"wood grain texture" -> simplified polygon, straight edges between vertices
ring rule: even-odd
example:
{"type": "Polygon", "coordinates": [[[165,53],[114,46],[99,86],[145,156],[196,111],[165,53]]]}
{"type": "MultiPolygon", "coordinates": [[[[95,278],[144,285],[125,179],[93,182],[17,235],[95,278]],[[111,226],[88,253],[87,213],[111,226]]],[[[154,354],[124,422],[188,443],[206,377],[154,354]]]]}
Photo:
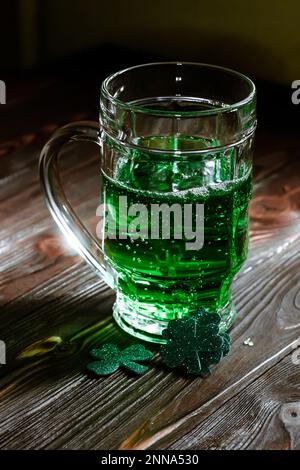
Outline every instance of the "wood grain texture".
{"type": "MultiPolygon", "coordinates": [[[[288,129],[280,134],[267,128],[258,132],[255,163],[255,189],[250,211],[251,221],[251,247],[248,259],[234,281],[233,290],[238,315],[231,332],[233,343],[231,354],[205,379],[184,377],[164,369],[156,355],[152,370],[142,377],[134,377],[121,370],[111,377],[98,379],[86,373],[85,366],[90,346],[109,340],[125,346],[131,340],[112,323],[111,312],[114,295],[66,243],[56,228],[42,200],[37,174],[37,160],[41,147],[55,128],[68,121],[96,117],[90,111],[89,102],[96,97],[96,90],[79,94],[76,107],[69,94],[54,108],[49,107],[56,83],[47,83],[49,112],[46,116],[34,105],[37,99],[34,94],[26,101],[12,104],[4,127],[1,131],[0,160],[0,338],[7,343],[7,365],[0,368],[0,448],[5,449],[240,449],[299,449],[300,366],[292,362],[300,333],[300,162],[296,136],[288,129]],[[19,124],[13,125],[13,118],[17,110],[22,118],[29,113],[23,128],[19,124]],[[251,337],[254,347],[244,345],[244,340],[251,337]]],[[[70,165],[63,172],[71,200],[87,224],[93,229],[95,211],[98,201],[98,156],[95,150],[79,147],[70,148],[70,165]]]]}

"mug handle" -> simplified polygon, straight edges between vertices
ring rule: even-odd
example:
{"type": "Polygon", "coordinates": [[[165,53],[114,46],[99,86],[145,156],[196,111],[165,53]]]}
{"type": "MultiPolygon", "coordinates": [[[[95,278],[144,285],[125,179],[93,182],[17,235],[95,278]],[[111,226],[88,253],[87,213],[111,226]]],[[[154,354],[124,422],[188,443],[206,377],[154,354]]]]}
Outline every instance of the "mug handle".
{"type": "Polygon", "coordinates": [[[115,289],[115,276],[112,268],[107,262],[102,248],[94,237],[85,227],[71,206],[64,192],[59,173],[59,160],[61,156],[61,150],[68,143],[78,141],[93,143],[101,147],[99,136],[99,127],[98,123],[90,121],[84,121],[69,124],[57,130],[52,137],[45,145],[40,156],[39,167],[40,179],[42,188],[48,208],[55,221],[68,240],[76,250],[94,269],[99,276],[113,289],[115,289]]]}

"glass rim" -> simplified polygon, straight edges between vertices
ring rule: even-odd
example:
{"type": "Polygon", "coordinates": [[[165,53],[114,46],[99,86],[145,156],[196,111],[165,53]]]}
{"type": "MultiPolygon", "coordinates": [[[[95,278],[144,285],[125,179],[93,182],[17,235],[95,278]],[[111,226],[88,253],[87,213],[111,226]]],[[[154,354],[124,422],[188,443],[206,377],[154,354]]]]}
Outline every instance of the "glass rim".
{"type": "Polygon", "coordinates": [[[102,81],[101,89],[101,93],[113,104],[126,110],[149,115],[164,116],[177,117],[204,116],[230,112],[238,109],[250,103],[256,97],[256,88],[254,82],[248,77],[242,73],[226,67],[204,63],[184,61],[167,61],[165,62],[156,62],[146,63],[125,68],[110,75],[102,81]],[[179,66],[190,65],[228,73],[242,80],[250,86],[250,93],[244,98],[236,102],[225,106],[208,109],[192,111],[178,111],[158,110],[151,108],[143,107],[120,100],[111,94],[108,87],[113,80],[121,75],[133,70],[153,66],[163,66],[166,65],[175,65],[179,66]]]}

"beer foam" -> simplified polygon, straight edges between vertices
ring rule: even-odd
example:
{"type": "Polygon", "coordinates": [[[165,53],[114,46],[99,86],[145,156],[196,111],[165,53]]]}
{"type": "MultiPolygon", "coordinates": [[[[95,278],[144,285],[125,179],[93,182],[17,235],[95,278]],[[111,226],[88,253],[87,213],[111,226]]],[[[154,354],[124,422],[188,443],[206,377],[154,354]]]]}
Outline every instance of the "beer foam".
{"type": "Polygon", "coordinates": [[[137,195],[153,197],[168,198],[181,198],[183,199],[187,197],[199,198],[203,198],[207,197],[213,193],[217,195],[218,193],[223,194],[224,192],[228,192],[234,190],[234,188],[238,186],[244,182],[249,178],[251,171],[249,171],[244,175],[242,177],[231,180],[220,182],[211,182],[204,186],[192,188],[181,190],[174,189],[173,191],[165,191],[167,192],[135,188],[124,182],[117,181],[111,178],[106,175],[109,180],[121,189],[127,192],[133,193],[137,195]]]}

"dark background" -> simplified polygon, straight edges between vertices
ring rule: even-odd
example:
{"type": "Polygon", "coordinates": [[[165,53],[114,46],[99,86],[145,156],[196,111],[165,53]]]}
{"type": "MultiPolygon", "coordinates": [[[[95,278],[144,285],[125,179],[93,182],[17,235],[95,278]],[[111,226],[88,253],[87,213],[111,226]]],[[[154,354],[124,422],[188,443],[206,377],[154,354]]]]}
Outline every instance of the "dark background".
{"type": "MultiPolygon", "coordinates": [[[[121,0],[104,1],[100,0],[12,0],[1,3],[1,66],[10,69],[27,69],[45,64],[49,64],[91,49],[111,45],[166,58],[206,61],[237,68],[258,78],[288,85],[300,73],[299,55],[300,51],[299,18],[300,8],[298,0],[253,0],[248,2],[241,0],[216,0],[209,2],[201,0],[131,0],[127,1],[121,0]]],[[[105,52],[96,59],[100,63],[108,61],[105,52]]],[[[115,57],[116,66],[119,60],[115,57]]]]}
{"type": "MultiPolygon", "coordinates": [[[[238,0],[208,2],[200,0],[139,0],[124,1],[118,0],[107,1],[97,0],[9,0],[1,3],[0,45],[1,49],[0,79],[6,81],[7,95],[7,106],[0,106],[1,117],[8,119],[13,112],[14,103],[27,100],[33,108],[44,100],[44,112],[51,112],[52,101],[61,99],[61,94],[73,96],[77,89],[87,88],[95,91],[86,94],[87,106],[90,111],[90,116],[96,119],[100,83],[106,75],[121,68],[139,63],[161,60],[189,60],[224,65],[246,73],[256,82],[258,89],[258,111],[261,122],[275,126],[297,126],[300,113],[300,108],[291,103],[291,82],[300,78],[300,40],[299,27],[300,5],[298,0],[279,1],[263,0],[253,0],[249,2],[238,0]],[[48,86],[51,81],[58,95],[52,94],[49,102],[48,86]]],[[[0,129],[0,136],[9,138],[10,128],[4,131],[0,129]]]]}

